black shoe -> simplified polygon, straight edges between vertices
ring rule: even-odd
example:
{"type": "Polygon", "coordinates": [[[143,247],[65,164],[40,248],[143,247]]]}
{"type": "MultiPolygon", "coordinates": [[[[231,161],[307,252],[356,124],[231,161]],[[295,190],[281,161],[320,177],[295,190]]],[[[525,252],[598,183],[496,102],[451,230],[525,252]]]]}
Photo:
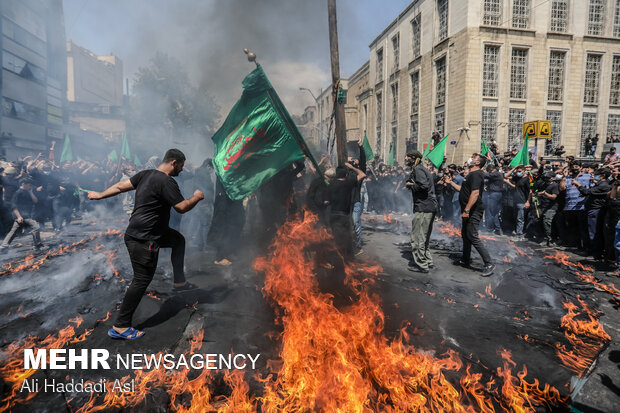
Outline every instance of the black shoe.
{"type": "Polygon", "coordinates": [[[422,273],[426,274],[430,273],[430,270],[428,269],[424,269],[420,267],[414,266],[409,266],[408,269],[409,271],[422,273]]]}
{"type": "Polygon", "coordinates": [[[470,263],[464,261],[460,259],[453,262],[453,265],[460,266],[466,268],[470,268],[470,263]]]}
{"type": "Polygon", "coordinates": [[[433,264],[429,264],[429,269],[434,269],[435,267],[435,265],[433,264]]]}
{"type": "Polygon", "coordinates": [[[481,274],[481,276],[486,277],[488,277],[493,274],[494,271],[496,267],[495,264],[490,263],[485,265],[483,270],[481,274]]]}

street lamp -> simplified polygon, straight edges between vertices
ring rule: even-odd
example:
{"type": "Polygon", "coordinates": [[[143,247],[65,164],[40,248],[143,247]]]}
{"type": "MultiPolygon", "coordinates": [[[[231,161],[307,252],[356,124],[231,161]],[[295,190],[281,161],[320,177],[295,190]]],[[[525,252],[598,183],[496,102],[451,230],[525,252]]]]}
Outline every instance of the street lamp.
{"type": "MultiPolygon", "coordinates": [[[[321,144],[320,139],[321,141],[321,135],[323,134],[322,125],[323,127],[322,120],[322,108],[320,105],[318,100],[313,93],[309,88],[302,87],[298,87],[300,91],[304,91],[304,90],[309,92],[313,98],[315,102],[315,113],[318,112],[319,121],[314,123],[318,123],[320,127],[319,128],[319,145],[321,144]]],[[[322,89],[320,89],[319,96],[322,94],[322,89]]]]}

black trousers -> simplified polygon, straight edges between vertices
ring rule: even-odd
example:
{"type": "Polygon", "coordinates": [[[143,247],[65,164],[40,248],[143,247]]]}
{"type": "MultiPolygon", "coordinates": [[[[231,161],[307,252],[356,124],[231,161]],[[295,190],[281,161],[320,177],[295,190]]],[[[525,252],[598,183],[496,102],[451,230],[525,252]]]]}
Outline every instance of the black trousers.
{"type": "Polygon", "coordinates": [[[124,239],[131,261],[134,274],[133,279],[126,292],[116,321],[115,326],[123,328],[132,326],[132,317],[154,275],[157,265],[159,252],[160,248],[172,248],[171,260],[173,268],[174,282],[178,284],[185,282],[184,269],[185,238],[182,234],[175,230],[168,228],[164,235],[158,241],[136,239],[126,234],[124,239]]]}
{"type": "Polygon", "coordinates": [[[471,257],[471,250],[472,246],[476,249],[482,258],[485,265],[491,263],[491,257],[480,239],[479,240],[478,228],[483,216],[484,208],[477,208],[471,210],[469,218],[462,218],[462,226],[461,233],[462,231],[463,248],[462,261],[469,264],[471,257]]]}
{"type": "Polygon", "coordinates": [[[352,222],[351,215],[336,211],[332,211],[330,218],[330,225],[336,246],[344,257],[350,257],[353,251],[352,228],[352,222]]]}

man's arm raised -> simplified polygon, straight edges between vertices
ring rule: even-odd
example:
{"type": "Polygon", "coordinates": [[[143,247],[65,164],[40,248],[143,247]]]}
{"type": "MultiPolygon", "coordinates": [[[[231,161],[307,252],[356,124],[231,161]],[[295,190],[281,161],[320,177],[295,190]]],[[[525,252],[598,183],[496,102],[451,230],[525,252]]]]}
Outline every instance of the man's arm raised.
{"type": "Polygon", "coordinates": [[[183,214],[189,211],[194,208],[197,203],[201,200],[204,199],[204,195],[202,191],[196,190],[191,198],[186,200],[182,201],[172,207],[179,213],[183,214]]]}
{"type": "Polygon", "coordinates": [[[88,198],[91,200],[99,200],[115,196],[121,193],[129,191],[135,189],[132,184],[130,180],[125,180],[117,183],[113,185],[104,191],[100,193],[95,191],[88,192],[88,198]]]}

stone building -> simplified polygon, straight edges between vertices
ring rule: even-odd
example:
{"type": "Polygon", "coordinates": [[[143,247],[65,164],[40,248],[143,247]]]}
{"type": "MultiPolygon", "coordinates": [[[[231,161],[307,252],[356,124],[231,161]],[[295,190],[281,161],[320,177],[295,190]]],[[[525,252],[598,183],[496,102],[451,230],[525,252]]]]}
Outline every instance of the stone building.
{"type": "Polygon", "coordinates": [[[40,152],[46,155],[53,141],[60,141],[63,137],[63,125],[66,120],[66,63],[64,47],[65,36],[62,0],[1,0],[0,5],[0,59],[2,66],[2,72],[0,78],[0,93],[2,104],[2,112],[0,118],[0,152],[8,158],[14,159],[21,156],[34,155],[40,152]]]}
{"type": "MultiPolygon", "coordinates": [[[[450,135],[446,155],[449,161],[462,162],[481,148],[481,139],[496,140],[501,150],[522,144],[522,122],[547,119],[552,121],[552,146],[564,145],[568,154],[583,155],[583,141],[589,135],[600,135],[598,154],[608,134],[620,135],[620,0],[418,0],[412,2],[370,45],[370,59],[348,82],[348,107],[356,107],[357,119],[352,125],[359,130],[366,129],[376,154],[386,160],[392,143],[396,144],[396,160],[402,162],[408,146],[423,149],[433,131],[450,135]],[[369,82],[367,87],[357,83],[369,82]]],[[[539,142],[539,151],[543,151],[544,143],[539,142]]]]}

